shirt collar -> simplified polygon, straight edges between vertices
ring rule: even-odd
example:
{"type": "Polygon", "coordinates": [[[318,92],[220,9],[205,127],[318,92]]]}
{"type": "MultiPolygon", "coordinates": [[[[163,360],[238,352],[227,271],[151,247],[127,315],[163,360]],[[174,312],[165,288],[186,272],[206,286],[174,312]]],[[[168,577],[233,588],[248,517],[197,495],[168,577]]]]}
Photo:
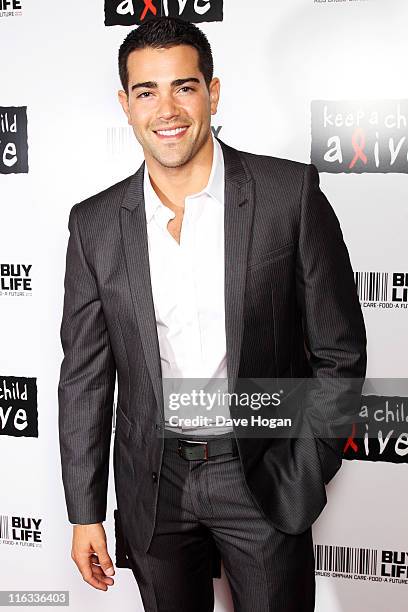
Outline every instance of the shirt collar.
{"type": "MultiPolygon", "coordinates": [[[[205,188],[202,191],[187,197],[194,198],[206,193],[210,196],[217,202],[223,205],[224,201],[224,161],[222,149],[220,143],[212,133],[213,145],[213,157],[211,170],[208,182],[205,188]]],[[[150,179],[146,163],[144,164],[144,194],[146,218],[147,223],[149,223],[159,208],[167,212],[169,219],[174,217],[173,211],[163,204],[153,188],[150,179]]]]}

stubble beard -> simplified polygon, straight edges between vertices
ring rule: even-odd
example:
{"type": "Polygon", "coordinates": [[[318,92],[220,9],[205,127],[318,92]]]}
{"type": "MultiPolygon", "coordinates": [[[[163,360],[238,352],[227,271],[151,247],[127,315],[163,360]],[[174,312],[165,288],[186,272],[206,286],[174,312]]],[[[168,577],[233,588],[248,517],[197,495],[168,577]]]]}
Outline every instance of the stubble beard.
{"type": "MultiPolygon", "coordinates": [[[[177,155],[171,154],[168,156],[161,154],[159,146],[155,147],[148,143],[144,143],[137,134],[135,135],[144,149],[147,144],[147,149],[152,157],[162,166],[166,168],[175,168],[180,167],[188,163],[197,153],[202,147],[206,141],[207,135],[200,136],[194,141],[190,142],[186,150],[177,155]]],[[[175,148],[178,147],[176,143],[175,148]]]]}

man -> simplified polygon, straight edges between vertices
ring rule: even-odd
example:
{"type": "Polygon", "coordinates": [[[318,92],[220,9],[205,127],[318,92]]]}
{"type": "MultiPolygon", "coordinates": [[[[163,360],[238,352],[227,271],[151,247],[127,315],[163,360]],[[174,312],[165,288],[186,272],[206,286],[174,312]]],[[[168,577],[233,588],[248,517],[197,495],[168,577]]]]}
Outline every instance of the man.
{"type": "MultiPolygon", "coordinates": [[[[348,386],[358,397],[366,367],[366,335],[348,254],[335,213],[319,188],[319,177],[314,165],[238,151],[211,135],[210,118],[217,110],[221,82],[214,75],[209,41],[197,27],[178,19],[161,18],[147,22],[128,34],[119,51],[120,102],[146,158],[135,174],[71,208],[61,338],[64,352],[59,385],[59,423],[62,470],[69,520],[74,524],[72,556],[85,580],[97,589],[108,590],[114,571],[104,532],[115,374],[118,378],[117,420],[114,449],[114,471],[118,510],[127,555],[140,590],[145,610],[196,612],[213,610],[214,546],[223,559],[236,610],[309,612],[314,609],[315,589],[311,526],[326,504],[325,486],[341,466],[343,438],[338,437],[333,406],[319,389],[305,392],[301,402],[313,417],[306,421],[315,435],[291,437],[237,436],[238,428],[225,421],[223,429],[213,428],[207,423],[184,429],[173,424],[164,397],[164,380],[227,380],[230,393],[245,379],[286,379],[306,376],[318,380],[357,380],[348,386]]],[[[345,410],[353,415],[355,399],[345,410]]]]}

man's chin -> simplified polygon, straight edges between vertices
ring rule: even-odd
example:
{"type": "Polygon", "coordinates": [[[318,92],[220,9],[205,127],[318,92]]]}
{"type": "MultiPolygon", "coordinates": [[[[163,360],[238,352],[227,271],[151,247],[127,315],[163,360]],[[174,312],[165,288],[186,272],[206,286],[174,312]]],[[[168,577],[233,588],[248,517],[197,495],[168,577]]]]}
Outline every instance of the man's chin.
{"type": "Polygon", "coordinates": [[[153,157],[155,158],[158,163],[164,167],[170,168],[174,168],[182,166],[188,162],[192,157],[190,153],[175,155],[166,155],[168,156],[153,153],[153,157]]]}

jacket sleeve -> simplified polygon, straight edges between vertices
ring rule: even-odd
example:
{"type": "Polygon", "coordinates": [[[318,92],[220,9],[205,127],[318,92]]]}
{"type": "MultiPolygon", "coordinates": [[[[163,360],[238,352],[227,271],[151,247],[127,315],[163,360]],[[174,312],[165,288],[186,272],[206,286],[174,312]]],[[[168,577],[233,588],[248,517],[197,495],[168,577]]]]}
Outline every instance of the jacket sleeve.
{"type": "Polygon", "coordinates": [[[105,520],[106,512],[110,446],[116,369],[97,285],[96,276],[86,258],[78,224],[78,203],[70,211],[68,225],[70,234],[67,247],[64,286],[65,290],[60,335],[64,356],[61,364],[58,391],[59,414],[58,421],[62,476],[69,521],[74,524],[91,524],[105,520]]]}
{"type": "Polygon", "coordinates": [[[361,400],[361,393],[366,371],[366,335],[364,321],[354,280],[354,275],[337,216],[319,186],[319,174],[314,164],[306,164],[304,172],[300,209],[299,237],[296,270],[296,283],[297,299],[301,310],[305,344],[313,374],[305,398],[305,413],[315,438],[325,484],[330,481],[341,465],[344,443],[352,421],[357,417],[361,400]]]}

